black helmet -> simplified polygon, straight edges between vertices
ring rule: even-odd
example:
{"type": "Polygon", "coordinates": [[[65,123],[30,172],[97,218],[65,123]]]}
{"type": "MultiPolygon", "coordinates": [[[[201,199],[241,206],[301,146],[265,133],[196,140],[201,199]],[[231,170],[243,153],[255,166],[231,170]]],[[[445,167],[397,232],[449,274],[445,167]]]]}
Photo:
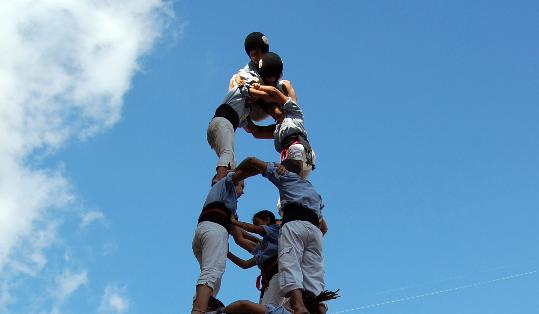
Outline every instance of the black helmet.
{"type": "Polygon", "coordinates": [[[245,50],[248,55],[250,55],[250,51],[252,51],[256,49],[261,49],[263,53],[267,53],[269,50],[269,45],[267,37],[262,33],[260,32],[251,32],[245,39],[245,50]]]}
{"type": "Polygon", "coordinates": [[[281,76],[283,69],[283,64],[281,58],[277,54],[272,52],[268,52],[263,56],[258,65],[259,69],[259,73],[263,81],[266,78],[274,76],[274,77],[278,78],[281,76]]]}

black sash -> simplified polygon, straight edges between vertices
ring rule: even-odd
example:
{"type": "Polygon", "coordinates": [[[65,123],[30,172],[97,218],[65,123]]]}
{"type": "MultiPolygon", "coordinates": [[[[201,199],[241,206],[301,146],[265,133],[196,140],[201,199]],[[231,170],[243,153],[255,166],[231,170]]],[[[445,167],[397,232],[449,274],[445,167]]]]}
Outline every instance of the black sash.
{"type": "Polygon", "coordinates": [[[223,202],[213,202],[206,205],[203,209],[199,217],[198,222],[199,223],[203,221],[208,221],[216,223],[222,226],[229,232],[231,228],[231,214],[232,216],[231,210],[228,209],[223,202]]]}
{"type": "Polygon", "coordinates": [[[214,117],[222,117],[228,120],[232,125],[235,131],[239,125],[239,117],[237,113],[230,105],[226,104],[222,104],[216,109],[214,117]]]}
{"type": "Polygon", "coordinates": [[[312,223],[314,226],[319,227],[319,218],[317,214],[312,210],[297,204],[291,203],[293,204],[288,204],[282,208],[283,213],[282,226],[288,222],[297,220],[306,221],[312,223]]]}

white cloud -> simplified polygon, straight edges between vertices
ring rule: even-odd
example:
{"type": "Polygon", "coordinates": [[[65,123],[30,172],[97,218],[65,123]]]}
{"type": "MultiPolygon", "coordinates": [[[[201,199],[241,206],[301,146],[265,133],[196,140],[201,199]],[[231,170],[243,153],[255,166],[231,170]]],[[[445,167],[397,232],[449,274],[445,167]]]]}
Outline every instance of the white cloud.
{"type": "Polygon", "coordinates": [[[6,306],[11,302],[11,297],[9,284],[6,282],[2,282],[0,285],[0,313],[4,313],[5,311],[6,306]]]}
{"type": "Polygon", "coordinates": [[[81,223],[80,224],[80,228],[84,228],[96,221],[102,221],[106,220],[104,214],[100,211],[95,210],[93,211],[87,212],[82,215],[81,223]]]}
{"type": "Polygon", "coordinates": [[[125,287],[121,288],[117,286],[112,284],[108,284],[105,289],[98,311],[99,313],[104,314],[117,314],[125,313],[129,308],[129,301],[125,295],[125,287]]]}
{"type": "MultiPolygon", "coordinates": [[[[0,308],[10,303],[14,294],[8,282],[22,276],[36,277],[48,263],[47,248],[59,241],[58,228],[62,223],[66,208],[75,201],[70,183],[63,174],[62,167],[43,169],[39,162],[63,146],[71,139],[82,139],[105,131],[120,120],[123,96],[130,87],[132,77],[139,68],[139,59],[152,48],[172,14],[171,8],[160,0],[1,0],[0,5],[0,283],[0,308]]],[[[95,214],[87,222],[100,218],[95,214]]]]}
{"type": "Polygon", "coordinates": [[[80,287],[87,284],[88,280],[86,270],[79,273],[72,273],[68,270],[66,270],[56,278],[56,289],[52,292],[53,296],[57,298],[59,302],[63,302],[66,300],[80,287]]]}

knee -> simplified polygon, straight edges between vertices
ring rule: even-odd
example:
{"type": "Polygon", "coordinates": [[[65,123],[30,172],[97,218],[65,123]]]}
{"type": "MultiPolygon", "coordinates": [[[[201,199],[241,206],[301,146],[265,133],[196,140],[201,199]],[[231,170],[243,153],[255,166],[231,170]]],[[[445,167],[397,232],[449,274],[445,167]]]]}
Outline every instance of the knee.
{"type": "Polygon", "coordinates": [[[216,269],[212,269],[206,268],[202,270],[201,274],[197,283],[199,285],[203,285],[207,286],[213,290],[215,288],[223,273],[224,272],[222,272],[216,269]]]}

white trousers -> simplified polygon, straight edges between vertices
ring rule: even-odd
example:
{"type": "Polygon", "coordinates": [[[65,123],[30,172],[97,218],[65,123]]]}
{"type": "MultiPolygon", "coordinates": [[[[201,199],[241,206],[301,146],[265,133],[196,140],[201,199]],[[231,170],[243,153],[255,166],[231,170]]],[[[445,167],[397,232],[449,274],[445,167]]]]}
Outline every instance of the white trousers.
{"type": "Polygon", "coordinates": [[[215,117],[209,123],[207,131],[207,140],[210,146],[216,153],[219,159],[218,158],[217,166],[223,166],[227,167],[230,166],[233,170],[236,166],[234,144],[234,129],[231,123],[226,118],[220,117],[215,117]]]}
{"type": "Polygon", "coordinates": [[[269,284],[264,293],[264,295],[262,299],[261,299],[259,303],[262,304],[268,304],[277,305],[281,304],[284,300],[280,293],[280,286],[279,273],[276,273],[269,282],[269,284]]]}
{"type": "Polygon", "coordinates": [[[282,226],[279,238],[278,245],[279,254],[278,258],[280,281],[281,296],[285,296],[291,291],[297,289],[304,289],[312,291],[316,296],[324,290],[324,270],[322,233],[317,227],[310,223],[305,221],[291,221],[282,226]]]}
{"type": "Polygon", "coordinates": [[[197,285],[205,285],[209,287],[213,290],[212,294],[215,298],[219,290],[226,263],[228,250],[228,232],[224,227],[216,223],[205,221],[198,223],[192,243],[193,252],[200,266],[200,275],[197,281],[197,285]]]}

